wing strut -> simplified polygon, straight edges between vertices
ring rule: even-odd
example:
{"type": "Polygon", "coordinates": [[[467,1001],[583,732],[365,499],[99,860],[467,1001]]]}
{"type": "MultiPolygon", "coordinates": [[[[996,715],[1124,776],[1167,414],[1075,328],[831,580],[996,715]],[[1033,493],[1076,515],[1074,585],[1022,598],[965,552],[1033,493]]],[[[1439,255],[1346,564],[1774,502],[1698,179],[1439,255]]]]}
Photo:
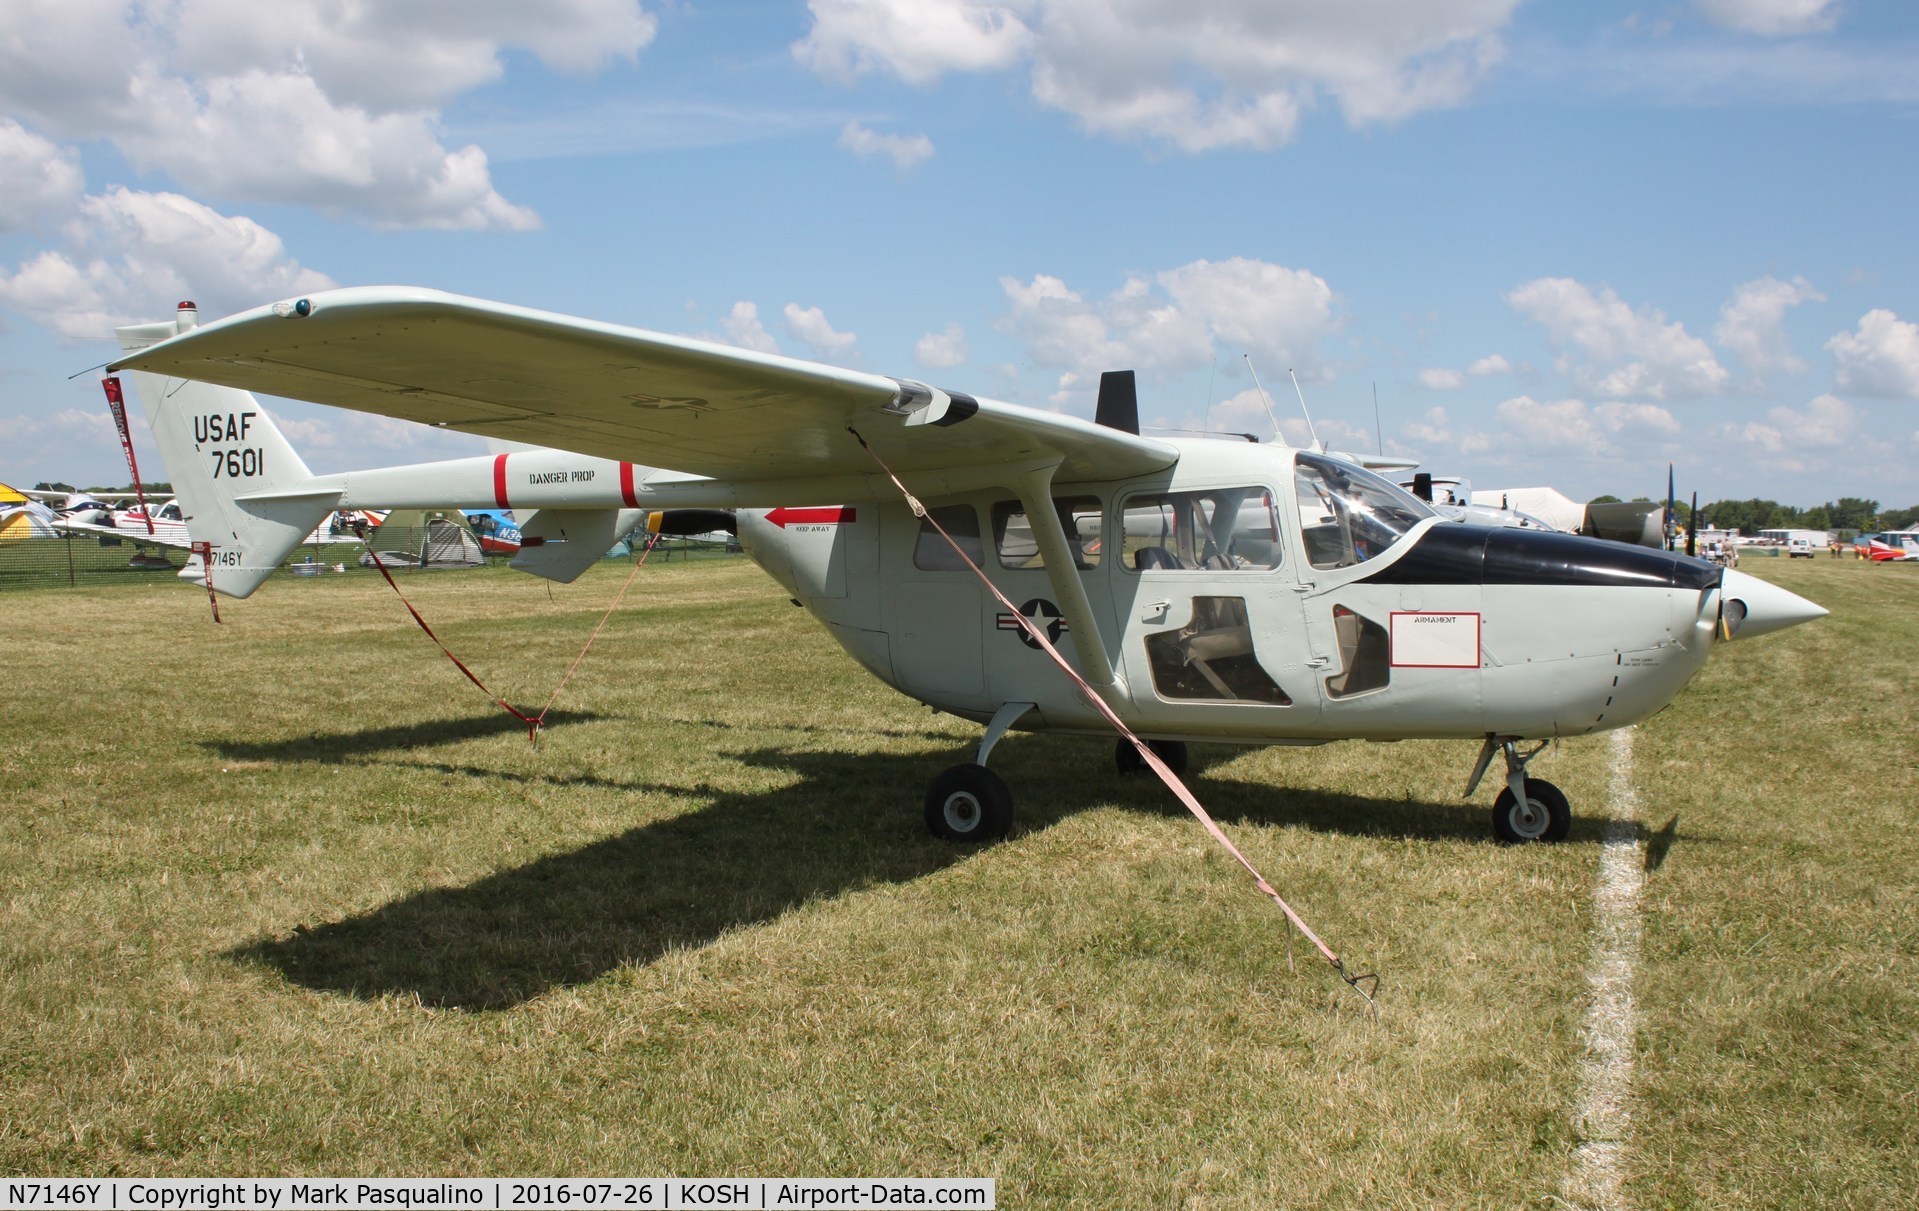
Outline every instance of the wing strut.
{"type": "MultiPolygon", "coordinates": [[[[1349,974],[1340,956],[1320,938],[1230,839],[1176,773],[1171,770],[1146,741],[1137,736],[1097,691],[1075,672],[1053,642],[1017,608],[915,498],[857,430],[848,428],[903,496],[915,515],[927,520],[1010,613],[1025,633],[1071,678],[1084,696],[1135,749],[1146,766],[1152,769],[1223,848],[1252,876],[1259,891],[1272,899],[1287,919],[1316,949],[1343,982],[1364,1000],[1369,1009],[1376,1009],[1377,973],[1349,974]]],[[[1024,703],[1008,704],[995,717],[994,726],[1003,730],[1030,706],[1024,703]]],[[[1064,532],[1052,510],[1050,496],[1042,492],[1038,499],[1043,515],[1051,517],[1064,555],[1064,532]]],[[[1043,489],[1050,486],[1051,468],[1027,473],[1043,489]]],[[[1025,501],[1037,536],[1043,532],[1031,499],[1025,501]]]]}
{"type": "Polygon", "coordinates": [[[1117,674],[1082,579],[1076,559],[1066,537],[1063,524],[1050,492],[1054,474],[1059,464],[1057,460],[1019,473],[1016,487],[1043,560],[1044,566],[1071,632],[1088,682],[1106,699],[1125,698],[1126,691],[1117,674]]]}

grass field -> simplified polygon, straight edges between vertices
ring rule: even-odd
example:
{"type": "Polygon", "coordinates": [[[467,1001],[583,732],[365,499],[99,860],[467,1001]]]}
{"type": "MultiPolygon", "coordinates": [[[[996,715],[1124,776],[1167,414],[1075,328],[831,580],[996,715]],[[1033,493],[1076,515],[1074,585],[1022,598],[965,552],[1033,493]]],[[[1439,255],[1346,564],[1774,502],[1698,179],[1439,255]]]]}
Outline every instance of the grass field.
{"type": "MultiPolygon", "coordinates": [[[[1605,736],[1558,745],[1534,767],[1568,792],[1580,817],[1565,846],[1501,849],[1488,840],[1490,790],[1458,800],[1474,749],[1463,743],[1196,752],[1194,788],[1263,870],[1332,944],[1383,979],[1376,1018],[1285,933],[1280,916],[1162,790],[1115,779],[1106,742],[1014,735],[994,753],[1022,819],[1010,842],[971,851],[931,841],[918,818],[926,781],[968,753],[979,728],[934,715],[869,679],[749,563],[647,567],[534,747],[414,630],[382,582],[365,578],[276,580],[211,624],[204,595],[179,585],[9,593],[1,662],[13,709],[0,784],[0,1171],[44,1175],[948,1175],[997,1177],[1001,1207],[1560,1206],[1580,1128],[1575,1103],[1611,749],[1605,736]]],[[[1748,568],[1826,604],[1830,619],[1723,649],[1677,704],[1635,732],[1633,775],[1647,867],[1626,1194],[1637,1207],[1919,1205],[1919,833],[1919,758],[1912,727],[1919,573],[1820,560],[1748,568]]],[[[611,563],[565,589],[494,570],[408,578],[407,590],[450,644],[515,703],[542,704],[625,575],[611,563]]]]}

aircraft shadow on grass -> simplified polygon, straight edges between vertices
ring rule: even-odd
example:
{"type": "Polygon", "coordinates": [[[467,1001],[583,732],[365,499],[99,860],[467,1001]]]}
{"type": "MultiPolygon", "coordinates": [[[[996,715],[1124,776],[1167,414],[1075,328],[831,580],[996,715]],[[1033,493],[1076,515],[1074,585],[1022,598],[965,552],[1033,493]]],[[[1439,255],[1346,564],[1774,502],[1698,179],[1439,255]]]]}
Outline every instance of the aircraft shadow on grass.
{"type": "MultiPolygon", "coordinates": [[[[797,783],[751,793],[641,783],[588,775],[539,775],[436,762],[419,752],[387,758],[396,764],[478,779],[664,793],[708,800],[705,806],[566,852],[497,872],[460,887],[422,890],[362,914],[236,948],[227,958],[268,966],[302,987],[370,999],[394,994],[434,1006],[479,1011],[508,1009],[557,987],[588,983],[621,966],[650,963],[673,950],[706,946],[730,930],[767,922],[810,902],[879,884],[909,882],[982,852],[930,839],[921,821],[919,789],[940,763],[963,759],[961,754],[882,754],[758,749],[721,758],[797,776],[797,783]]],[[[1391,801],[1207,778],[1207,750],[1197,750],[1190,778],[1201,799],[1221,822],[1292,825],[1359,836],[1485,840],[1485,806],[1391,801]]],[[[1184,816],[1185,810],[1152,779],[1121,779],[1112,771],[1110,746],[1054,737],[1013,736],[995,750],[995,765],[1015,789],[1020,833],[1042,830],[1097,805],[1184,816]]],[[[433,724],[294,743],[217,745],[227,756],[325,761],[329,754],[413,749],[469,734],[458,724],[433,724]]],[[[1598,841],[1604,821],[1577,823],[1574,837],[1598,841]]],[[[1239,871],[1222,861],[1221,878],[1237,878],[1239,871]]],[[[486,723],[478,734],[511,730],[486,723]]]]}
{"type": "MultiPolygon", "coordinates": [[[[370,727],[330,733],[313,732],[308,735],[270,741],[249,741],[225,738],[200,743],[227,760],[330,763],[364,757],[373,753],[425,749],[458,742],[526,732],[528,725],[501,711],[481,715],[370,727]]],[[[546,726],[600,721],[606,717],[593,712],[555,711],[546,716],[546,726]]]]}

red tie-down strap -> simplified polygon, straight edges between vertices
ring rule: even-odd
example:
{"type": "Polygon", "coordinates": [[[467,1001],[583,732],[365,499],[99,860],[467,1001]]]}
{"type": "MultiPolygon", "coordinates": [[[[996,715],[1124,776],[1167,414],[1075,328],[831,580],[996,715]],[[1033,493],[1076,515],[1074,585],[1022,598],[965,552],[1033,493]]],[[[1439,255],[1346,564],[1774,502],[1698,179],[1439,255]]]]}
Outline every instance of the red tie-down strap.
{"type": "MultiPolygon", "coordinates": [[[[533,717],[515,707],[484,684],[474,672],[447,647],[401,590],[377,553],[369,552],[373,562],[420,628],[440,649],[462,674],[502,709],[526,725],[530,742],[537,746],[538,734],[560,693],[582,661],[627,592],[659,538],[658,534],[650,534],[646,544],[614,599],[538,715],[533,717]]],[[[356,523],[356,531],[365,539],[365,523],[356,523]]]]}
{"type": "Polygon", "coordinates": [[[204,579],[215,624],[221,623],[213,582],[213,543],[204,541],[197,541],[190,544],[191,551],[202,559],[204,579]]]}
{"type": "Polygon", "coordinates": [[[1289,923],[1316,948],[1342,980],[1371,1006],[1378,986],[1377,973],[1349,974],[1340,958],[1310,927],[1229,838],[1186,785],[1071,666],[1046,635],[991,580],[965,550],[939,524],[856,429],[848,428],[905,499],[914,514],[932,526],[1015,620],[1033,644],[1045,652],[1073,683],[1081,695],[1136,749],[1143,762],[1152,769],[1217,842],[1254,878],[1257,889],[1275,902],[1289,923]]]}

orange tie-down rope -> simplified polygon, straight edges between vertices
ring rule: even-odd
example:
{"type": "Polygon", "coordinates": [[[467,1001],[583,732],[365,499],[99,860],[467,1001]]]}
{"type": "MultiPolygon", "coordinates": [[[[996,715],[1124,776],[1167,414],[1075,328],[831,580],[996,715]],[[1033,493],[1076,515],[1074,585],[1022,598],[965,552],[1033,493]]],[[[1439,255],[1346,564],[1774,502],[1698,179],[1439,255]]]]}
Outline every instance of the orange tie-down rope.
{"type": "Polygon", "coordinates": [[[905,498],[914,515],[931,525],[1009,613],[1029,637],[1068,676],[1083,697],[1137,750],[1138,754],[1214,838],[1254,878],[1257,889],[1272,899],[1292,926],[1312,944],[1344,982],[1372,1007],[1379,983],[1377,973],[1348,974],[1340,957],[1319,937],[1235,845],[1180,778],[1160,758],[1071,666],[1041,629],[1028,619],[982,570],[969,554],[946,532],[856,429],[847,428],[905,498]]]}
{"type": "MultiPolygon", "coordinates": [[[[538,715],[530,716],[512,705],[485,685],[471,669],[451,652],[401,590],[377,553],[372,554],[373,562],[422,630],[466,677],[501,708],[527,725],[529,741],[536,746],[538,734],[561,691],[585,657],[645,563],[660,535],[650,534],[646,544],[616,596],[538,715]]],[[[364,526],[359,529],[364,540],[364,526]]]]}

